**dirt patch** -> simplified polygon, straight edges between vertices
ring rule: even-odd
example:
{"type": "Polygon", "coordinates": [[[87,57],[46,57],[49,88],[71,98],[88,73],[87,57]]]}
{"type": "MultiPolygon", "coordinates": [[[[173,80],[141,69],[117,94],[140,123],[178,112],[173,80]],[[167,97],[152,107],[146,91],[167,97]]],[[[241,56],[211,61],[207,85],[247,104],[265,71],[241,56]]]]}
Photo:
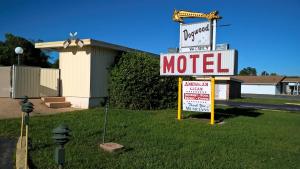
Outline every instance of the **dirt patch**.
{"type": "MultiPolygon", "coordinates": [[[[20,100],[18,99],[4,98],[0,98],[0,119],[15,118],[21,117],[21,109],[19,103],[20,100]]],[[[46,107],[44,103],[39,99],[30,99],[28,100],[34,104],[34,110],[30,115],[36,116],[37,115],[47,115],[59,113],[63,112],[67,112],[76,110],[80,110],[82,109],[74,108],[63,108],[55,109],[46,107]]]]}

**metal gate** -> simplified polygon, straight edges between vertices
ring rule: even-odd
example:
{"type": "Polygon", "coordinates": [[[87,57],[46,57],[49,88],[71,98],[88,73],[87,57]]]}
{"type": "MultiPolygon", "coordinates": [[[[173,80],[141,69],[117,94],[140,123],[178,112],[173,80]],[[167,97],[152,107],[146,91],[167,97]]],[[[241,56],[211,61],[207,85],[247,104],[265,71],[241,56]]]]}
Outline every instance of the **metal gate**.
{"type": "Polygon", "coordinates": [[[9,66],[7,67],[0,67],[0,97],[10,97],[11,87],[11,67],[9,66]]]}
{"type": "Polygon", "coordinates": [[[40,68],[38,67],[17,66],[16,66],[14,65],[12,69],[12,98],[20,98],[25,95],[31,98],[35,98],[40,97],[39,95],[40,75],[40,68]]]}
{"type": "Polygon", "coordinates": [[[59,96],[59,92],[60,86],[59,87],[60,79],[59,69],[51,69],[35,67],[21,66],[13,66],[12,69],[12,98],[20,98],[25,95],[31,98],[38,98],[42,96],[59,96]]]}

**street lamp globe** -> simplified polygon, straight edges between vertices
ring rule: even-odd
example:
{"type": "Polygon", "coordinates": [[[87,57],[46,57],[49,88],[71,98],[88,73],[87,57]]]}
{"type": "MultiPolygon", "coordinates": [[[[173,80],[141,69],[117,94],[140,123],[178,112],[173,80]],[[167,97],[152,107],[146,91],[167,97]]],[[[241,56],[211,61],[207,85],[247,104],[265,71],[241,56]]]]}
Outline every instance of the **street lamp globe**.
{"type": "Polygon", "coordinates": [[[20,55],[23,54],[23,48],[19,47],[16,47],[15,49],[15,53],[18,55],[17,62],[18,60],[18,65],[20,65],[20,55]]]}
{"type": "Polygon", "coordinates": [[[23,54],[23,48],[21,47],[16,47],[15,49],[15,53],[18,54],[23,54]]]}

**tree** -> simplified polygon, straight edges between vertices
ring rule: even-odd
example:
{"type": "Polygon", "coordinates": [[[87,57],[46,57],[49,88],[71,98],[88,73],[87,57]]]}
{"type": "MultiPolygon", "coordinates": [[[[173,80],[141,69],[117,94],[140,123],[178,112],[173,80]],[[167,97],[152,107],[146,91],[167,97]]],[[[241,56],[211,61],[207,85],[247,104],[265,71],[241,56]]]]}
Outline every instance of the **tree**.
{"type": "Polygon", "coordinates": [[[267,71],[263,71],[261,74],[261,76],[269,76],[269,73],[267,71]]]}
{"type": "Polygon", "coordinates": [[[17,56],[14,51],[17,46],[19,46],[23,48],[24,52],[21,57],[21,63],[24,65],[33,66],[46,67],[50,67],[51,64],[48,61],[49,56],[47,55],[39,49],[35,48],[33,43],[29,41],[24,38],[13,35],[8,33],[9,34],[5,34],[5,41],[1,42],[0,40],[0,65],[9,66],[14,65],[12,64],[17,64],[17,56]]]}
{"type": "Polygon", "coordinates": [[[273,72],[274,73],[270,73],[270,76],[278,76],[278,74],[273,72]]]}
{"type": "Polygon", "coordinates": [[[54,63],[53,63],[51,67],[54,68],[59,68],[59,58],[57,58],[54,63]]]}
{"type": "Polygon", "coordinates": [[[257,74],[257,73],[256,69],[251,67],[246,67],[248,68],[243,68],[239,73],[239,75],[244,76],[256,76],[257,74]]]}

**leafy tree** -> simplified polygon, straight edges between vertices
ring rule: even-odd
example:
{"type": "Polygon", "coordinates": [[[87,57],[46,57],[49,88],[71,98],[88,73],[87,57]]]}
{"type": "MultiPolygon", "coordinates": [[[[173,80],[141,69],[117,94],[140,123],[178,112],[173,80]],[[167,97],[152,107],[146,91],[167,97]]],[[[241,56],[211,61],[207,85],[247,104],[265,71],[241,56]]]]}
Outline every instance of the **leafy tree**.
{"type": "Polygon", "coordinates": [[[269,73],[267,71],[263,71],[261,74],[261,76],[269,76],[269,73]]]}
{"type": "Polygon", "coordinates": [[[16,36],[12,34],[5,34],[5,41],[1,42],[0,40],[0,65],[11,66],[9,65],[17,64],[17,56],[14,51],[17,46],[19,46],[23,48],[24,52],[21,57],[21,63],[24,65],[33,66],[46,67],[50,67],[50,63],[48,61],[48,56],[39,49],[35,48],[33,43],[29,41],[24,38],[16,36]]]}
{"type": "Polygon", "coordinates": [[[239,75],[244,76],[256,76],[257,74],[257,73],[256,69],[251,67],[246,67],[248,68],[243,68],[239,73],[239,75]]]}

